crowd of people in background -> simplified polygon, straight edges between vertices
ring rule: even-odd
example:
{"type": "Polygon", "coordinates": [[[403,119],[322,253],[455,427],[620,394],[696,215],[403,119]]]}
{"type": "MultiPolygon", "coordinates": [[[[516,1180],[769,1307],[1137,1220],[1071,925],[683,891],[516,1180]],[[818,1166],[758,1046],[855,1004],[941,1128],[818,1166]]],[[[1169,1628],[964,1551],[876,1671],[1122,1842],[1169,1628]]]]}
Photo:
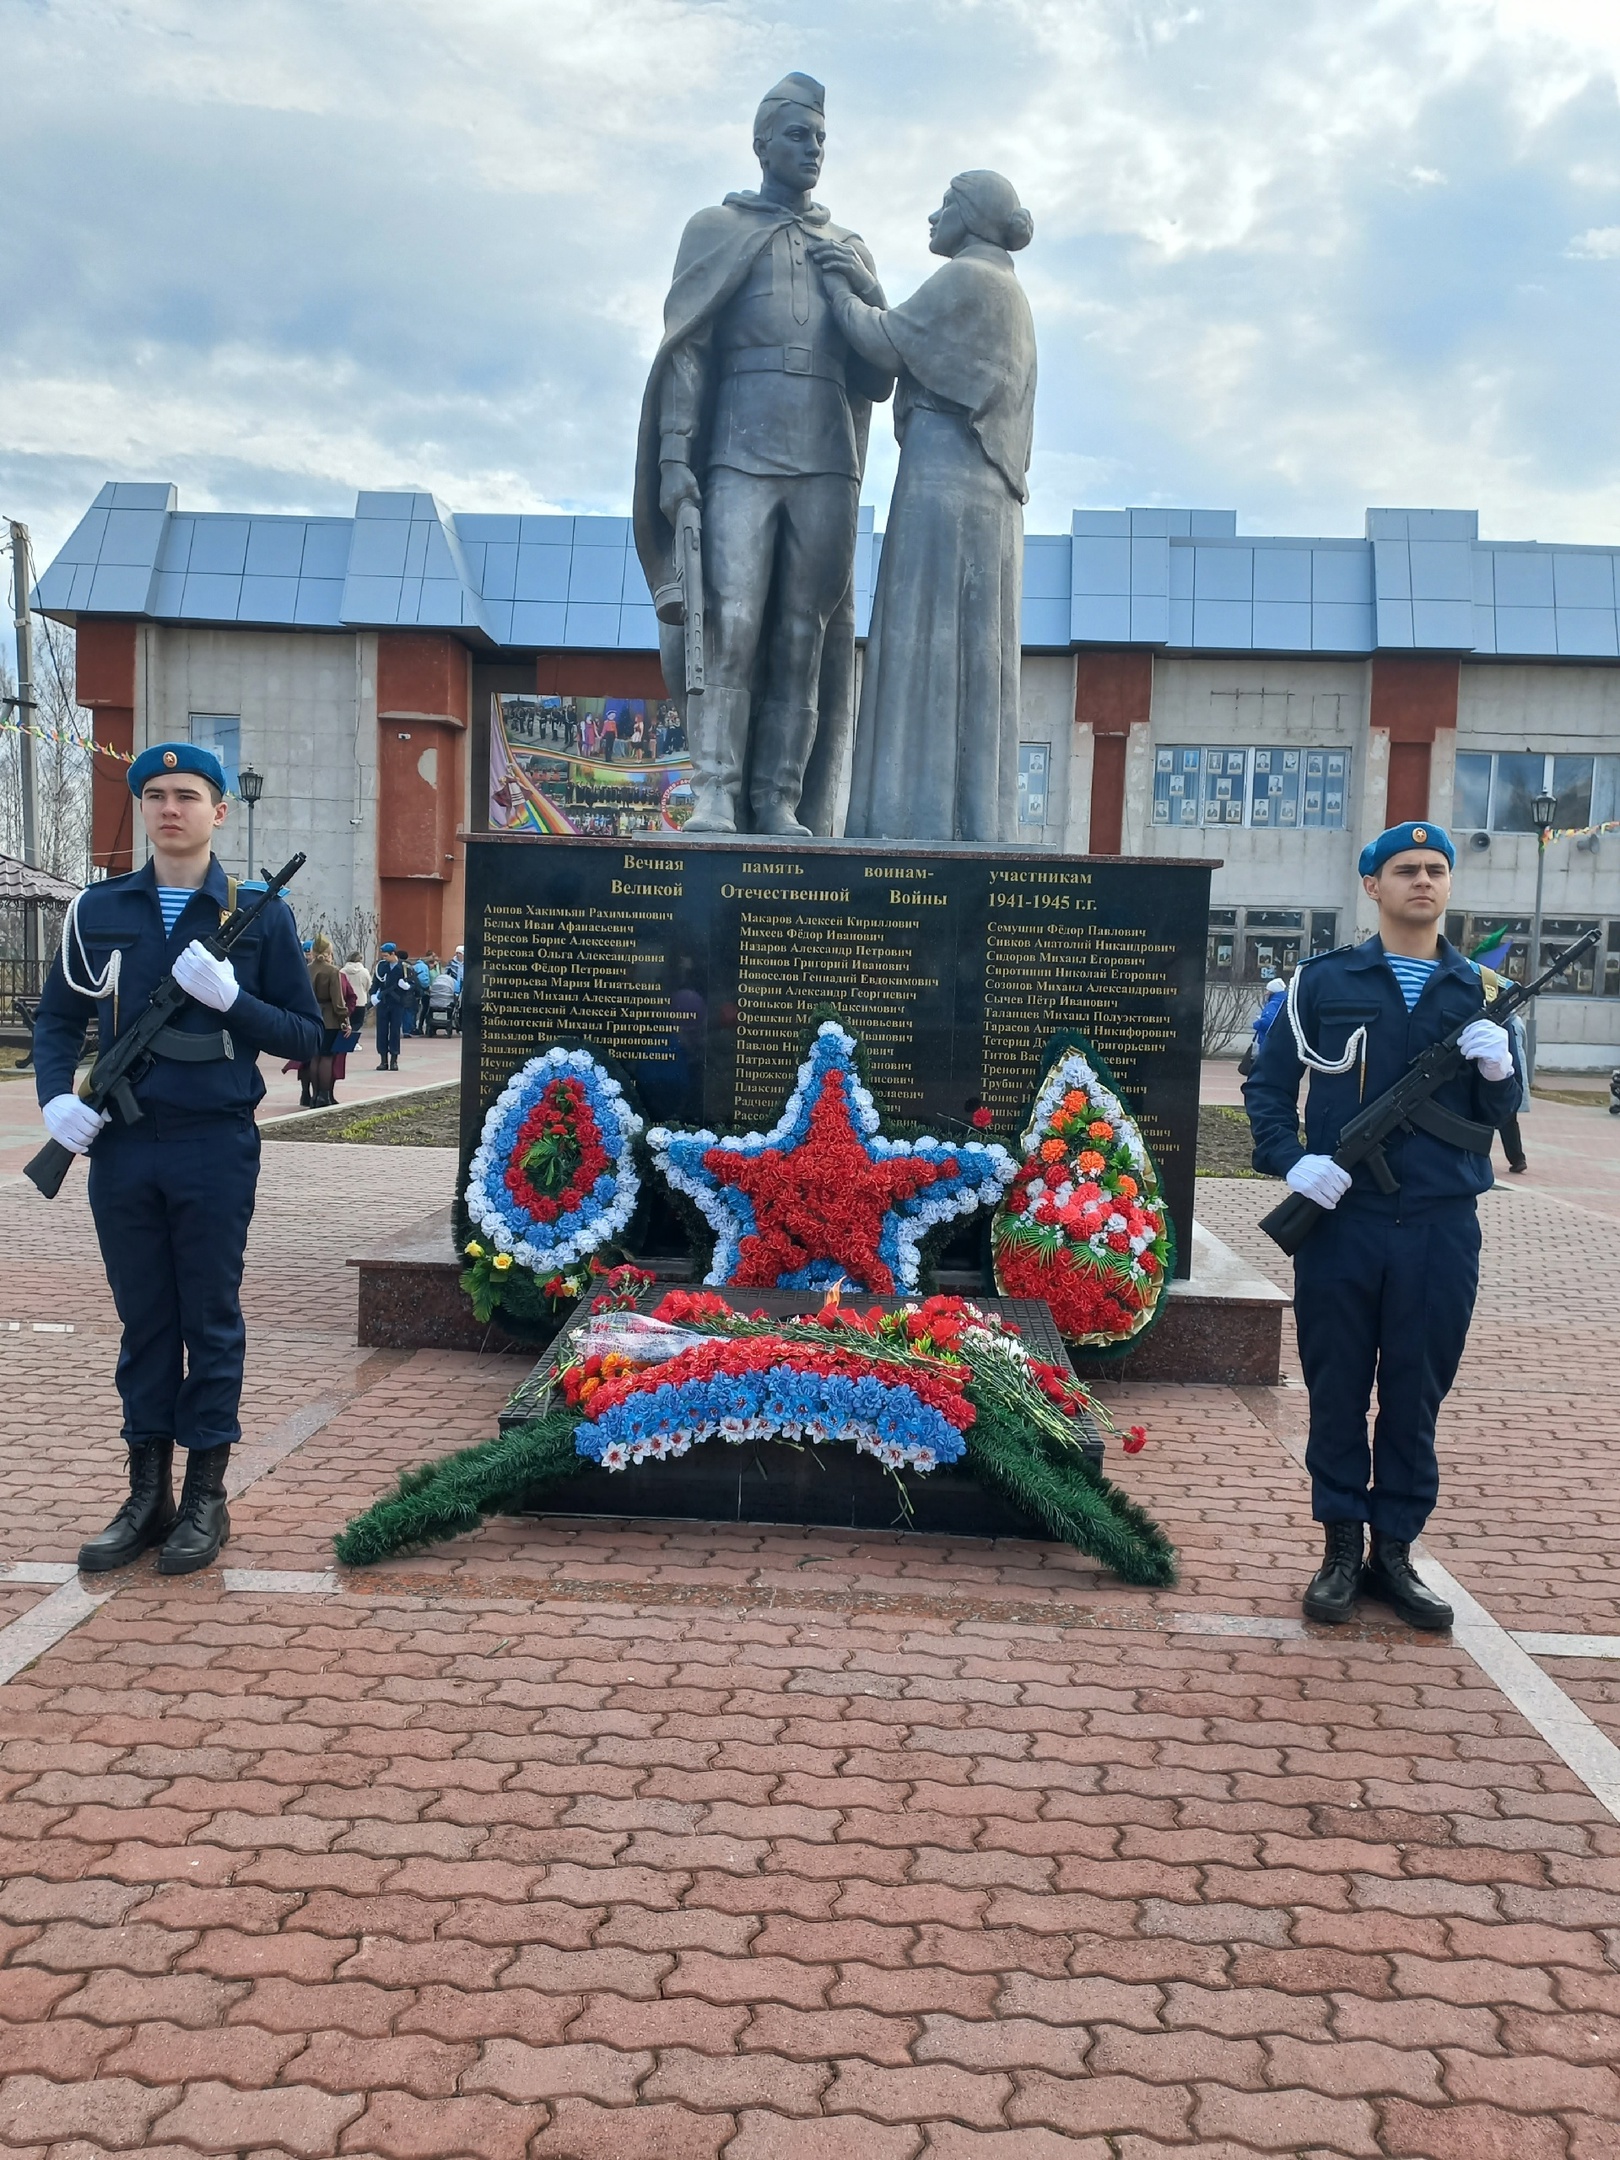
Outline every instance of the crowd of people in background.
{"type": "Polygon", "coordinates": [[[379,1071],[398,1071],[402,1038],[429,1028],[429,1015],[445,1014],[447,1031],[457,1027],[465,959],[460,945],[445,963],[431,951],[414,959],[392,939],[380,944],[375,964],[369,968],[356,948],[339,965],[330,936],[324,931],[304,941],[303,950],[323,1029],[320,1051],[314,1059],[298,1066],[301,1108],[325,1108],[336,1104],[336,1085],[346,1078],[346,1059],[360,1048],[368,1012],[372,1014],[379,1071]]]}
{"type": "Polygon", "coordinates": [[[665,760],[686,755],[687,743],[678,708],[671,700],[657,701],[649,715],[642,700],[607,700],[600,712],[580,708],[572,699],[550,702],[514,697],[503,700],[503,717],[509,738],[553,744],[570,753],[604,762],[665,760]]]}

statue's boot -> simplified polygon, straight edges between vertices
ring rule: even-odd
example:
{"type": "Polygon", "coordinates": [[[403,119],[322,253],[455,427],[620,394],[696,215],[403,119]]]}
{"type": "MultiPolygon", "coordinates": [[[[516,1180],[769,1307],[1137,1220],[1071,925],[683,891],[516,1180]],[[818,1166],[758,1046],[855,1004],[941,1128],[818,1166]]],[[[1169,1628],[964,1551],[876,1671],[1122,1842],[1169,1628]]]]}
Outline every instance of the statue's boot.
{"type": "Polygon", "coordinates": [[[750,698],[748,690],[709,688],[689,699],[687,724],[693,762],[694,810],[684,829],[697,832],[734,833],[737,828],[737,801],[747,744],[750,698]]]}
{"type": "Polygon", "coordinates": [[[810,830],[797,816],[808,761],[815,739],[819,716],[816,707],[785,705],[771,699],[762,708],[757,723],[750,788],[755,830],[759,833],[789,837],[811,837],[810,830]]]}

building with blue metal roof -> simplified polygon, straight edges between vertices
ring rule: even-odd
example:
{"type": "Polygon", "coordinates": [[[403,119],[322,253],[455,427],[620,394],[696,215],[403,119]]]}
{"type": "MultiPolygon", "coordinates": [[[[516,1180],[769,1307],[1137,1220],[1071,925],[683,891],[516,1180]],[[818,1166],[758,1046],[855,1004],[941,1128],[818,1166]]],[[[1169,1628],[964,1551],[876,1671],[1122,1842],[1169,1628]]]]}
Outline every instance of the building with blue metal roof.
{"type": "MultiPolygon", "coordinates": [[[[1020,829],[1031,843],[1077,851],[1216,855],[1211,972],[1252,980],[1358,930],[1358,838],[1397,816],[1426,815],[1459,829],[1458,932],[1528,922],[1536,845],[1526,806],[1545,788],[1560,806],[1545,879],[1551,924],[1606,923],[1600,964],[1543,1028],[1544,1054],[1580,1062],[1620,1061],[1620,834],[1597,829],[1620,820],[1620,548],[1481,539],[1473,510],[1370,508],[1361,536],[1245,536],[1229,509],[1076,510],[1069,532],[1026,536],[1020,829]]],[[[337,924],[381,918],[385,934],[444,950],[458,935],[460,835],[488,827],[501,698],[557,700],[556,709],[661,699],[655,617],[625,517],[451,513],[424,492],[360,492],[352,518],[185,512],[172,485],[118,482],[105,486],[36,586],[36,605],[80,630],[80,693],[98,713],[98,737],[119,753],[190,731],[267,774],[258,827],[266,858],[288,840],[310,848],[309,907],[337,924]]],[[[137,844],[105,758],[98,776],[97,862],[122,867],[137,844]]],[[[857,636],[864,637],[882,541],[863,509],[855,567],[857,636]]]]}

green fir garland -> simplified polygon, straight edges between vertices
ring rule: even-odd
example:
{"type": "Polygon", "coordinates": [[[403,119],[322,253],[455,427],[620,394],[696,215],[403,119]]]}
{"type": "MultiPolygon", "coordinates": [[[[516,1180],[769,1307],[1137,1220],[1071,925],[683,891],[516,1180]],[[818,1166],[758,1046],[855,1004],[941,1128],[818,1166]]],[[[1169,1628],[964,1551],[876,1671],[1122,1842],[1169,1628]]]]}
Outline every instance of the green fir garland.
{"type": "MultiPolygon", "coordinates": [[[[965,1466],[1055,1536],[1097,1559],[1131,1584],[1163,1588],[1176,1580],[1175,1551],[1160,1525],[1098,1470],[1070,1434],[1071,1420],[1019,1378],[1009,1357],[973,1358],[969,1393],[976,1415],[966,1434],[965,1466]]],[[[580,1413],[559,1403],[542,1416],[504,1434],[403,1473],[392,1492],[348,1524],[335,1540],[336,1555],[347,1566],[367,1566],[472,1529],[487,1515],[515,1507],[530,1493],[590,1469],[573,1444],[580,1413]]],[[[726,1334],[772,1334],[826,1345],[828,1333],[803,1320],[748,1321],[736,1314],[726,1334]]],[[[920,1363],[901,1347],[863,1343],[883,1362],[920,1363]]],[[[645,1465],[636,1476],[658,1476],[658,1468],[645,1465]]]]}

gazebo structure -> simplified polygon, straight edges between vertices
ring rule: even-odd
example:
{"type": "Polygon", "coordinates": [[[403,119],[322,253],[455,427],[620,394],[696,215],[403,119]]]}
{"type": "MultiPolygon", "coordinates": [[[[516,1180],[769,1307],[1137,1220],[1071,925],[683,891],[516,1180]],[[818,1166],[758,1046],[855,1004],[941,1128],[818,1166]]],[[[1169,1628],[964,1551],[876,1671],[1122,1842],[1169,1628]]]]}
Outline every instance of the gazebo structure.
{"type": "Polygon", "coordinates": [[[0,1030],[10,1032],[29,1023],[18,1002],[38,998],[59,936],[64,911],[80,890],[75,884],[0,853],[0,1030]]]}

